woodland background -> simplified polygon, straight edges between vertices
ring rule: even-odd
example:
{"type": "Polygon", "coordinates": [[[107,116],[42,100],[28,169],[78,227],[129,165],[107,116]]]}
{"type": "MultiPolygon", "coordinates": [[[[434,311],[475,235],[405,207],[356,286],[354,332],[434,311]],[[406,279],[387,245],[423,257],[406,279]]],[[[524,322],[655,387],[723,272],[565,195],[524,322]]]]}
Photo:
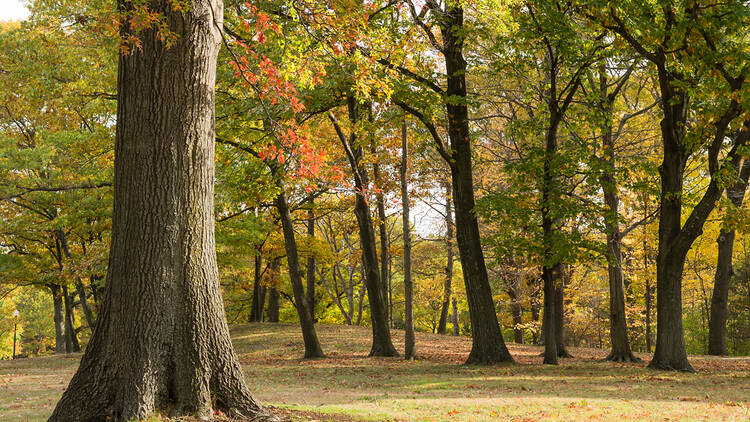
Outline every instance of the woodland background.
{"type": "MultiPolygon", "coordinates": [[[[216,121],[216,226],[218,261],[228,322],[297,322],[276,198],[283,190],[289,200],[308,296],[319,324],[369,325],[370,310],[363,279],[362,250],[354,212],[356,191],[367,197],[377,235],[376,246],[391,328],[405,327],[401,168],[408,171],[407,195],[411,205],[414,327],[419,331],[471,336],[471,327],[455,237],[449,169],[434,146],[433,134],[410,109],[437,122],[432,129],[444,134],[444,100],[431,89],[444,67],[433,40],[415,23],[425,16],[424,7],[407,2],[225,2],[225,42],[219,57],[216,121]],[[359,168],[351,165],[337,127],[359,137],[359,168]],[[402,161],[402,137],[408,139],[410,153],[405,167],[402,161]],[[362,187],[355,184],[354,169],[370,181],[362,187]],[[359,119],[350,119],[352,103],[361,108],[359,119]]],[[[541,340],[543,297],[542,268],[552,263],[562,265],[561,297],[566,345],[608,348],[610,324],[607,237],[615,221],[622,236],[622,268],[628,336],[633,351],[652,352],[655,339],[656,260],[658,241],[661,100],[654,66],[622,39],[601,28],[614,23],[586,13],[579,2],[485,0],[465,2],[465,56],[476,207],[496,313],[506,340],[537,345],[541,340]],[[545,161],[551,111],[560,112],[554,159],[545,161]],[[544,212],[555,217],[554,254],[545,253],[544,212]],[[545,164],[555,173],[555,194],[552,202],[541,197],[545,164]],[[602,197],[608,190],[620,200],[614,216],[602,197]],[[603,128],[610,121],[612,145],[602,144],[603,128]],[[602,98],[612,98],[604,112],[602,98]]],[[[138,48],[139,39],[121,40],[117,35],[113,1],[90,0],[85,2],[34,0],[28,20],[0,24],[0,357],[11,358],[15,309],[19,310],[17,355],[32,356],[81,350],[94,325],[106,272],[111,223],[117,65],[117,55],[138,48]]],[[[717,237],[735,229],[732,279],[728,297],[727,344],[730,355],[750,355],[750,209],[722,195],[687,255],[682,280],[683,322],[688,354],[707,353],[711,300],[717,269],[717,237]]],[[[682,71],[693,76],[688,122],[696,132],[721,111],[725,98],[748,103],[748,88],[728,92],[716,70],[706,70],[691,47],[680,50],[682,71]]],[[[696,140],[686,164],[682,205],[686,215],[699,203],[712,178],[706,145],[696,140]]],[[[720,57],[728,67],[747,69],[748,41],[746,33],[732,40],[734,54],[720,57]]],[[[626,1],[617,9],[637,23],[647,5],[626,1]]],[[[687,18],[668,29],[674,39],[692,39],[687,18]]],[[[738,24],[717,23],[706,30],[743,33],[738,24]]],[[[664,29],[642,30],[644,44],[665,36],[664,29]]],[[[139,24],[150,26],[159,19],[144,13],[139,24]]],[[[736,7],[746,18],[748,5],[737,1],[736,7]]],[[[743,126],[746,111],[733,124],[743,126]]]]}

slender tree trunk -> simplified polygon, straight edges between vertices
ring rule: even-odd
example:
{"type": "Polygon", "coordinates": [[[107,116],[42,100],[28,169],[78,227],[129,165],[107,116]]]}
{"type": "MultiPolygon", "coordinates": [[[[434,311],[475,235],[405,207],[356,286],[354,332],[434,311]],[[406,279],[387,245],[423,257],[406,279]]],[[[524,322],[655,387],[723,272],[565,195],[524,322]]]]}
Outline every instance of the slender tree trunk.
{"type": "MultiPolygon", "coordinates": [[[[727,326],[726,328],[728,295],[731,280],[733,273],[732,262],[735,230],[722,230],[717,240],[718,246],[718,254],[714,285],[711,301],[709,325],[709,333],[708,354],[713,355],[728,355],[727,338],[727,326]]],[[[727,189],[727,196],[735,207],[741,208],[750,175],[750,159],[745,159],[738,178],[734,184],[727,189]]]]}
{"type": "Polygon", "coordinates": [[[564,357],[568,358],[572,357],[565,346],[565,312],[564,291],[566,284],[565,282],[566,274],[569,270],[566,265],[562,266],[563,275],[560,284],[556,286],[555,291],[555,338],[558,357],[564,357]]]}
{"type": "Polygon", "coordinates": [[[458,313],[457,302],[457,298],[454,296],[452,299],[452,315],[453,335],[455,336],[459,336],[460,332],[458,313]]]}
{"type": "Polygon", "coordinates": [[[556,324],[555,318],[556,298],[556,288],[562,269],[560,263],[553,266],[544,265],[542,272],[542,278],[544,282],[544,303],[542,333],[545,348],[544,353],[544,364],[558,364],[558,359],[557,342],[555,330],[556,324]]]}
{"type": "Polygon", "coordinates": [[[272,323],[279,323],[279,311],[280,301],[279,286],[281,277],[280,275],[281,257],[275,257],[271,262],[269,269],[269,278],[271,281],[270,286],[267,287],[267,293],[268,300],[266,321],[272,323]]]}
{"type": "Polygon", "coordinates": [[[518,344],[524,344],[524,331],[521,327],[523,323],[523,309],[521,303],[520,281],[518,276],[515,274],[510,277],[507,291],[510,299],[510,307],[513,320],[514,342],[518,344]]]}
{"type": "Polygon", "coordinates": [[[610,336],[611,350],[606,359],[617,362],[633,362],[640,361],[632,353],[628,336],[625,309],[625,295],[623,287],[624,281],[622,255],[622,242],[619,221],[619,199],[617,181],[615,177],[616,171],[615,141],[612,129],[613,107],[615,95],[607,93],[608,84],[605,66],[601,65],[599,70],[600,82],[600,101],[604,120],[602,126],[602,156],[600,160],[603,168],[599,180],[602,187],[605,210],[604,216],[607,247],[606,259],[608,267],[610,323],[610,336]]]}
{"type": "Polygon", "coordinates": [[[64,304],[65,333],[66,349],[66,353],[80,352],[81,350],[78,340],[75,325],[73,302],[73,297],[69,293],[66,285],[62,285],[62,293],[64,304]]]}
{"type": "MultiPolygon", "coordinates": [[[[648,247],[647,234],[647,228],[645,224],[643,227],[643,265],[645,277],[644,289],[645,321],[645,336],[646,352],[651,353],[652,349],[651,320],[652,307],[653,287],[651,283],[651,279],[649,273],[649,263],[650,259],[648,247]]],[[[648,202],[644,196],[644,219],[648,214],[648,202]]]]}
{"type": "Polygon", "coordinates": [[[445,269],[445,278],[443,296],[443,300],[437,332],[445,335],[450,305],[451,293],[451,287],[453,275],[453,263],[454,259],[453,244],[453,223],[451,203],[452,193],[451,183],[445,182],[445,206],[446,242],[447,261],[445,269]]]}
{"type": "MultiPolygon", "coordinates": [[[[538,303],[538,294],[532,295],[531,308],[531,315],[532,321],[537,322],[539,321],[539,315],[540,307],[538,303]]],[[[540,345],[541,339],[542,336],[538,335],[540,334],[538,330],[534,329],[532,333],[532,344],[540,345]]]]}
{"type": "MultiPolygon", "coordinates": [[[[373,165],[373,175],[375,184],[378,190],[375,195],[378,218],[379,237],[380,245],[380,279],[383,298],[388,298],[389,263],[390,259],[389,252],[389,241],[386,220],[384,193],[383,194],[384,183],[381,176],[380,165],[376,161],[373,165]]],[[[387,321],[391,321],[389,305],[385,309],[387,321]]],[[[372,111],[372,106],[370,105],[368,119],[373,124],[372,111]]],[[[374,140],[371,141],[371,151],[375,153],[375,147],[374,140]]]]}
{"type": "MultiPolygon", "coordinates": [[[[385,292],[382,284],[372,219],[367,197],[369,184],[368,172],[362,162],[363,149],[354,132],[347,139],[333,115],[329,114],[347,155],[354,176],[356,193],[354,210],[358,223],[362,253],[362,263],[365,283],[369,300],[373,341],[370,356],[397,356],[398,354],[392,343],[387,314],[388,313],[385,292]]],[[[347,99],[348,113],[350,121],[355,123],[359,120],[360,112],[356,99],[350,94],[347,99]]]]}
{"type": "MultiPolygon", "coordinates": [[[[221,0],[193,0],[187,12],[176,11],[169,2],[148,4],[150,12],[158,13],[177,38],[174,45],[166,47],[156,27],[131,34],[126,24],[121,29],[123,37],[137,36],[141,45],[119,59],[117,128],[115,148],[114,205],[108,274],[97,326],[76,372],[49,421],[77,421],[146,419],[157,413],[166,416],[192,415],[201,418],[212,418],[215,408],[232,417],[276,421],[251,395],[231,343],[219,287],[214,238],[214,95],[216,59],[220,44],[223,10],[221,0]]],[[[118,7],[123,14],[133,13],[131,1],[119,0],[118,7]]]]}
{"type": "Polygon", "coordinates": [[[262,269],[262,257],[260,248],[256,247],[254,259],[254,276],[253,295],[249,320],[251,322],[262,322],[263,320],[265,299],[265,287],[261,285],[262,269]]]}
{"type": "Polygon", "coordinates": [[[448,135],[450,142],[450,158],[448,162],[451,172],[456,224],[456,238],[463,272],[472,330],[472,348],[466,364],[492,364],[500,362],[513,362],[512,358],[506,347],[498,321],[482,248],[477,218],[474,212],[475,204],[472,168],[472,159],[467,100],[466,75],[467,65],[463,53],[465,31],[463,29],[463,6],[457,4],[448,6],[440,27],[443,40],[447,82],[446,97],[456,99],[445,102],[448,118],[448,135]]]}
{"type": "Polygon", "coordinates": [[[66,346],[65,321],[65,316],[61,285],[53,284],[48,284],[47,286],[50,290],[53,298],[54,318],[53,317],[55,328],[55,354],[62,354],[67,352],[66,346]]]}
{"type": "Polygon", "coordinates": [[[313,321],[316,322],[315,313],[315,292],[316,288],[315,277],[315,259],[313,253],[313,243],[315,232],[315,216],[313,206],[312,200],[308,212],[307,233],[311,248],[306,267],[307,275],[306,279],[307,283],[306,296],[310,311],[310,315],[313,321]]]}
{"type": "Polygon", "coordinates": [[[304,358],[317,358],[325,356],[323,352],[317,336],[312,315],[305,293],[299,261],[298,252],[294,231],[293,223],[285,191],[280,179],[276,184],[280,191],[276,199],[276,204],[281,220],[288,266],[290,281],[292,285],[293,292],[298,315],[299,316],[305,349],[304,358]]]}
{"type": "Polygon", "coordinates": [[[405,309],[405,359],[411,360],[416,358],[413,306],[413,289],[411,253],[411,234],[410,211],[408,189],[408,147],[406,121],[404,120],[402,124],[402,154],[400,167],[399,171],[400,175],[402,211],[404,253],[404,287],[405,309]]]}
{"type": "Polygon", "coordinates": [[[550,126],[547,131],[543,169],[543,177],[541,191],[541,210],[544,251],[544,263],[542,273],[542,277],[544,285],[544,292],[543,335],[545,348],[544,355],[544,364],[552,364],[557,365],[558,350],[556,317],[557,313],[557,290],[561,283],[563,267],[559,262],[555,263],[557,252],[553,248],[554,238],[559,235],[555,226],[556,220],[552,209],[553,199],[556,194],[556,186],[557,182],[553,168],[553,162],[557,149],[557,126],[559,119],[556,95],[551,95],[550,106],[550,126]]]}
{"type": "Polygon", "coordinates": [[[62,251],[70,263],[69,268],[70,272],[73,277],[76,290],[80,298],[80,303],[89,328],[93,331],[95,327],[95,318],[91,309],[88,303],[87,296],[81,278],[74,274],[73,266],[75,265],[64,230],[58,229],[56,232],[56,236],[60,243],[62,251]]]}

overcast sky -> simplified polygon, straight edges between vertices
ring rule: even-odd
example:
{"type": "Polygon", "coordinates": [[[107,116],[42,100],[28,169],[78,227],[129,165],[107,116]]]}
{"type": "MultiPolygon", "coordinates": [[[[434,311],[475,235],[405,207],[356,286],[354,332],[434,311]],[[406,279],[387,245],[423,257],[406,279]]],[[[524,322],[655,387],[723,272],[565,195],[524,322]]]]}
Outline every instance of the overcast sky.
{"type": "Polygon", "coordinates": [[[29,12],[21,0],[0,0],[0,21],[15,20],[20,20],[24,19],[29,16],[29,12]]]}

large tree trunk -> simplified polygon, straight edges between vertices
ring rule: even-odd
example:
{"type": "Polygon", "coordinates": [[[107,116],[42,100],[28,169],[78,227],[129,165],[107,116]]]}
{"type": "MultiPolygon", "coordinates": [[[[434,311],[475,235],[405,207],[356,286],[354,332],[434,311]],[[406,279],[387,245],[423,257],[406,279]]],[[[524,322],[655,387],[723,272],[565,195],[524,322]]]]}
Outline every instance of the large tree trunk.
{"type": "Polygon", "coordinates": [[[307,260],[306,269],[306,280],[307,284],[306,295],[311,317],[314,323],[316,321],[315,314],[315,292],[316,288],[315,284],[315,260],[313,252],[313,242],[315,231],[315,216],[313,206],[312,200],[310,204],[311,208],[308,210],[307,233],[310,244],[310,255],[307,260]]]}
{"type": "Polygon", "coordinates": [[[277,207],[281,220],[288,266],[289,276],[292,287],[298,315],[299,316],[305,349],[304,358],[316,358],[325,356],[323,352],[317,336],[312,315],[305,293],[299,261],[298,252],[294,231],[293,223],[285,191],[280,179],[276,186],[281,190],[276,199],[277,207]]]}
{"type": "Polygon", "coordinates": [[[463,28],[463,7],[458,3],[449,5],[441,24],[441,31],[443,40],[447,83],[446,97],[452,99],[445,102],[448,119],[448,134],[450,142],[450,158],[448,162],[451,172],[456,224],[456,238],[463,272],[472,330],[472,348],[466,364],[492,364],[500,362],[513,362],[512,358],[506,347],[498,321],[482,248],[477,218],[474,212],[475,204],[472,168],[472,158],[467,100],[466,77],[467,64],[463,56],[463,49],[465,32],[463,28]]]}
{"type": "MultiPolygon", "coordinates": [[[[223,12],[221,0],[193,0],[187,12],[175,11],[169,2],[159,3],[158,11],[178,39],[169,49],[154,28],[137,33],[141,48],[133,48],[129,55],[121,55],[119,63],[113,223],[107,280],[97,326],[78,369],[49,421],[76,421],[145,419],[157,413],[167,416],[191,415],[211,419],[215,409],[231,416],[275,421],[250,394],[231,342],[219,286],[215,252],[213,207],[214,163],[214,88],[223,12]]],[[[121,0],[117,3],[122,13],[129,13],[132,2],[121,0]]],[[[126,24],[122,36],[131,35],[126,24]]]]}
{"type": "Polygon", "coordinates": [[[649,367],[658,369],[693,370],[687,359],[684,337],[682,315],[682,274],[687,251],[676,244],[682,230],[682,194],[684,173],[687,157],[684,145],[685,125],[687,117],[687,98],[685,93],[677,92],[673,86],[673,80],[666,69],[661,66],[658,70],[664,110],[664,117],[661,122],[663,150],[663,160],[660,167],[661,183],[659,233],[656,288],[657,326],[655,353],[649,367]]]}
{"type": "Polygon", "coordinates": [[[445,278],[443,296],[443,301],[437,331],[438,334],[445,334],[450,306],[452,277],[453,277],[453,263],[454,259],[453,244],[453,223],[451,203],[452,193],[452,189],[451,184],[447,182],[445,185],[445,203],[446,245],[447,261],[445,269],[445,278]]]}
{"type": "MultiPolygon", "coordinates": [[[[344,134],[333,115],[329,114],[331,120],[345,150],[355,181],[355,203],[354,212],[358,223],[362,253],[363,276],[369,301],[373,336],[373,341],[370,356],[397,356],[398,353],[392,343],[388,319],[387,305],[379,267],[372,219],[367,197],[369,185],[368,173],[362,162],[363,149],[354,132],[348,137],[344,134]]],[[[348,117],[353,124],[359,121],[361,111],[354,97],[350,94],[347,98],[348,117]]],[[[362,316],[360,311],[357,320],[362,316]]]]}
{"type": "Polygon", "coordinates": [[[72,294],[69,293],[66,285],[62,285],[62,293],[64,304],[65,333],[66,353],[80,352],[81,350],[80,345],[78,341],[77,334],[75,327],[73,300],[72,294]]]}
{"type": "Polygon", "coordinates": [[[65,319],[64,314],[64,308],[62,295],[62,291],[60,285],[54,284],[48,284],[47,286],[50,290],[53,298],[53,302],[55,333],[55,354],[61,354],[66,353],[65,319]]]}
{"type": "Polygon", "coordinates": [[[405,359],[410,360],[416,358],[413,306],[413,289],[411,253],[411,230],[407,172],[408,170],[408,149],[406,121],[402,122],[402,154],[399,172],[400,178],[402,209],[403,236],[404,248],[404,287],[405,309],[405,359]]]}
{"type": "MultiPolygon", "coordinates": [[[[709,335],[708,354],[713,355],[728,355],[727,340],[727,326],[726,328],[728,295],[731,279],[733,273],[732,262],[735,233],[734,229],[725,231],[723,228],[717,240],[718,246],[718,254],[713,293],[712,292],[709,326],[709,335]]],[[[742,207],[745,193],[750,175],[750,159],[745,159],[738,178],[734,184],[727,189],[727,196],[735,207],[742,207]]]]}

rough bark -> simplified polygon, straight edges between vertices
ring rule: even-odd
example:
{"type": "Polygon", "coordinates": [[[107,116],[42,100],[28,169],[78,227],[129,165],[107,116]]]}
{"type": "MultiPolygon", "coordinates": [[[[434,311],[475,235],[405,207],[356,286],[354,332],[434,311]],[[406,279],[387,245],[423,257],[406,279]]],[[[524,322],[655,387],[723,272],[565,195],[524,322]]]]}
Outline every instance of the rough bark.
{"type": "Polygon", "coordinates": [[[405,359],[411,360],[416,358],[413,305],[413,286],[411,252],[411,233],[410,210],[408,190],[408,147],[406,121],[402,122],[402,153],[399,171],[401,192],[404,253],[403,261],[404,275],[405,320],[405,359]]]}
{"type": "Polygon", "coordinates": [[[458,99],[445,102],[448,119],[448,135],[450,142],[450,165],[454,203],[457,243],[463,272],[472,330],[472,348],[466,364],[490,364],[513,361],[503,339],[496,313],[481,243],[477,218],[474,212],[475,204],[472,168],[472,160],[467,99],[466,76],[467,65],[463,53],[465,31],[463,29],[463,7],[457,3],[448,6],[440,25],[443,42],[443,55],[445,59],[447,85],[446,97],[458,99]]]}
{"type": "Polygon", "coordinates": [[[290,212],[286,193],[280,179],[276,185],[281,189],[276,199],[276,204],[281,220],[288,266],[289,276],[292,287],[296,307],[300,322],[305,348],[304,358],[317,358],[325,356],[323,352],[317,336],[311,310],[306,297],[302,277],[298,254],[298,250],[294,232],[293,221],[290,212]]]}
{"type": "MultiPolygon", "coordinates": [[[[367,197],[369,185],[368,173],[362,162],[363,149],[354,132],[348,137],[344,134],[333,115],[329,114],[339,138],[344,148],[351,168],[354,175],[355,187],[355,203],[354,212],[358,223],[362,253],[363,276],[369,301],[373,339],[370,356],[399,356],[392,343],[387,313],[386,299],[383,295],[384,291],[379,268],[373,223],[367,197]]],[[[360,111],[356,99],[350,94],[347,98],[348,117],[352,123],[356,123],[360,118],[360,111]]]]}
{"type": "MultiPolygon", "coordinates": [[[[718,248],[717,266],[715,275],[714,288],[712,293],[709,324],[709,333],[708,354],[713,355],[728,355],[727,340],[727,311],[728,295],[731,279],[733,275],[732,259],[734,250],[735,230],[722,230],[717,240],[718,248]]],[[[726,191],[726,195],[735,207],[742,207],[745,193],[750,175],[750,159],[745,159],[738,178],[726,191]]]]}
{"type": "MultiPolygon", "coordinates": [[[[82,421],[146,419],[157,413],[166,416],[190,415],[210,419],[216,409],[230,416],[262,420],[275,420],[250,394],[232,345],[221,299],[215,250],[213,205],[214,161],[214,96],[216,57],[219,49],[223,10],[220,0],[193,0],[187,12],[174,11],[170,2],[151,4],[177,36],[176,43],[167,49],[154,28],[137,33],[142,46],[119,58],[117,124],[115,150],[114,207],[108,272],[97,327],[75,374],[49,421],[82,421]]],[[[119,11],[128,14],[133,3],[119,0],[119,11]]],[[[128,36],[129,26],[123,26],[123,36],[128,36]]]]}
{"type": "Polygon", "coordinates": [[[55,332],[55,354],[61,354],[66,353],[65,319],[64,314],[64,308],[62,294],[62,290],[60,286],[56,284],[49,284],[46,286],[50,289],[53,299],[53,304],[55,332]]]}
{"type": "Polygon", "coordinates": [[[453,242],[453,222],[451,202],[452,194],[452,188],[450,182],[445,182],[445,213],[446,235],[445,241],[446,245],[447,260],[445,270],[445,277],[442,306],[437,331],[438,334],[445,334],[447,323],[449,310],[451,302],[451,287],[453,275],[453,263],[454,259],[453,242]]]}
{"type": "Polygon", "coordinates": [[[315,233],[315,217],[312,200],[310,204],[311,207],[308,211],[307,230],[307,234],[310,241],[311,247],[310,255],[307,260],[306,267],[306,280],[307,284],[306,293],[307,302],[309,307],[311,319],[316,323],[315,312],[315,295],[316,291],[315,272],[315,260],[312,249],[312,243],[315,233]]]}

